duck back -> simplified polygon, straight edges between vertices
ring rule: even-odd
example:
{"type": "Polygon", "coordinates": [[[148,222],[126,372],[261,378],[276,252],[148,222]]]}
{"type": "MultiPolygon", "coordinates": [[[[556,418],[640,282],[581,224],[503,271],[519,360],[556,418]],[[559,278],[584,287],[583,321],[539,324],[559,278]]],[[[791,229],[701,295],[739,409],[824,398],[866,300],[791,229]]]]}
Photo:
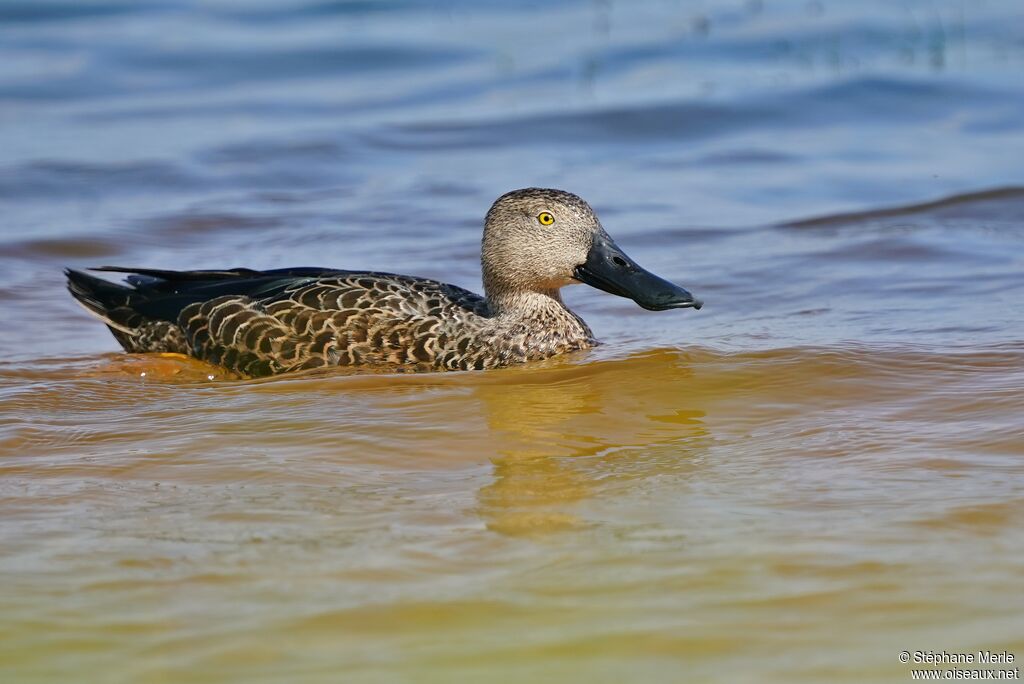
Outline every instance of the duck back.
{"type": "Polygon", "coordinates": [[[303,267],[263,271],[244,269],[189,271],[104,267],[96,270],[129,274],[124,285],[112,283],[80,271],[67,270],[69,292],[87,309],[104,320],[122,346],[129,352],[171,352],[187,354],[252,377],[333,365],[409,367],[440,370],[478,367],[472,352],[474,337],[485,326],[489,316],[486,299],[464,289],[437,281],[386,273],[303,267]]]}

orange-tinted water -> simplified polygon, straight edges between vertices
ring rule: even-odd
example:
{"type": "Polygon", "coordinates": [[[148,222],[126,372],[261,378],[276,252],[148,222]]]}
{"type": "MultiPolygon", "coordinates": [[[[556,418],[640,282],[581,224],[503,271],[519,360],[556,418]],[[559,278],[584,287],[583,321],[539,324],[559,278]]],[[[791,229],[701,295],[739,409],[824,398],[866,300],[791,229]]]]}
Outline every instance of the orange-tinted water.
{"type": "Polygon", "coordinates": [[[907,674],[895,658],[900,648],[1019,650],[1024,509],[1021,418],[1024,354],[1012,347],[953,353],[850,347],[725,353],[704,349],[662,349],[597,359],[572,359],[487,374],[286,378],[260,382],[202,382],[183,367],[186,384],[136,379],[141,360],[90,360],[15,374],[23,392],[5,392],[2,413],[21,425],[3,442],[4,569],[2,659],[19,680],[31,674],[65,680],[87,671],[96,681],[349,680],[582,680],[887,681],[907,674]]]}
{"type": "Polygon", "coordinates": [[[909,682],[899,651],[1024,651],[1024,170],[1012,152],[1024,141],[1023,50],[1011,29],[1021,12],[1013,2],[970,10],[934,3],[897,11],[882,3],[763,3],[690,10],[673,3],[599,3],[517,11],[491,5],[241,7],[229,2],[147,9],[116,2],[49,14],[30,3],[9,8],[0,91],[10,113],[0,194],[6,204],[0,261],[0,679],[4,682],[664,681],[769,682],[909,682]],[[315,374],[247,382],[177,356],[129,356],[62,291],[60,268],[108,263],[172,267],[323,265],[414,273],[477,289],[477,247],[483,211],[500,191],[529,184],[561,185],[592,200],[610,234],[639,262],[707,300],[705,310],[652,313],[600,292],[571,287],[564,295],[606,344],[586,353],[495,372],[410,375],[315,374]]]}

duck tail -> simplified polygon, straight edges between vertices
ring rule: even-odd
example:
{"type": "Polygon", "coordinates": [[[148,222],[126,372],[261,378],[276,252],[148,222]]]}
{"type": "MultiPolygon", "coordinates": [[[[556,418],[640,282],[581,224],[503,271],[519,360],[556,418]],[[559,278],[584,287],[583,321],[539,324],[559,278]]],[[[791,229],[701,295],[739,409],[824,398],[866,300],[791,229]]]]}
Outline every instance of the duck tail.
{"type": "Polygon", "coordinates": [[[164,321],[155,320],[140,312],[137,307],[145,305],[149,298],[134,288],[110,282],[74,269],[66,269],[67,287],[72,296],[89,312],[102,320],[122,347],[129,352],[187,352],[187,346],[181,333],[175,326],[164,321]]]}
{"type": "Polygon", "coordinates": [[[113,283],[77,270],[67,268],[65,272],[69,292],[85,309],[102,320],[112,329],[131,334],[136,330],[143,319],[132,308],[138,296],[134,289],[123,285],[113,283]]]}

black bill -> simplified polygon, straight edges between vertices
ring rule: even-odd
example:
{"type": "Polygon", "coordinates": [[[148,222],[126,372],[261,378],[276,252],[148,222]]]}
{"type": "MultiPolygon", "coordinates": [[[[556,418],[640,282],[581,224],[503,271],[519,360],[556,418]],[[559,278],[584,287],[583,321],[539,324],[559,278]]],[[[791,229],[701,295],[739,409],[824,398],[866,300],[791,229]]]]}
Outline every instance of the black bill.
{"type": "Polygon", "coordinates": [[[655,311],[689,307],[700,309],[704,302],[695,298],[686,290],[653,274],[639,266],[619,248],[609,236],[602,232],[596,235],[585,263],[576,267],[574,276],[577,280],[609,293],[631,299],[643,308],[655,311]]]}

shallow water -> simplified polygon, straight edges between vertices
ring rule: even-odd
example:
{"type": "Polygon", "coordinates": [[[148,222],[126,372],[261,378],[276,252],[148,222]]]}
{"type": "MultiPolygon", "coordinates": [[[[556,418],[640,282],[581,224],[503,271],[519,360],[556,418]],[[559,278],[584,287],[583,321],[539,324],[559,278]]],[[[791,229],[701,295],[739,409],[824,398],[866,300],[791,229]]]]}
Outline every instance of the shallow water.
{"type": "Polygon", "coordinates": [[[5,682],[634,681],[815,682],[909,681],[899,650],[1008,650],[1024,658],[1024,240],[1024,49],[1020,3],[598,2],[506,7],[501,3],[150,3],[7,2],[0,7],[0,311],[0,676],[5,682]],[[570,287],[565,296],[605,343],[586,353],[496,372],[416,375],[312,375],[245,382],[173,357],[130,357],[64,293],[59,269],[109,263],[167,268],[318,265],[415,273],[478,289],[478,241],[483,212],[501,191],[533,184],[565,187],[591,200],[615,239],[640,262],[706,299],[705,310],[651,313],[597,291],[570,287]]]}

